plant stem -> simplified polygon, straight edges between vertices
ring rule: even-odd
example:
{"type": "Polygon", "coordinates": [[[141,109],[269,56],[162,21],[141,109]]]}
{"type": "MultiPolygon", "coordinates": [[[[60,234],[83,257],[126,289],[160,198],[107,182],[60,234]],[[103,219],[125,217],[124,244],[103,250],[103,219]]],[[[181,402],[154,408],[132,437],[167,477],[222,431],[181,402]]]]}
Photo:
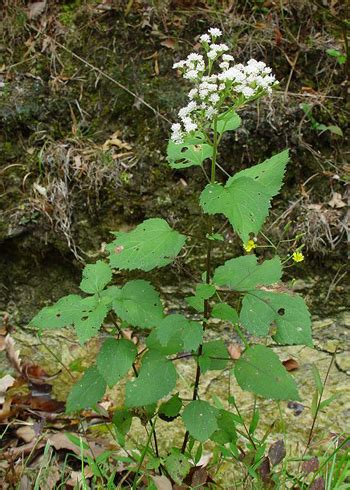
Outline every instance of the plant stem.
{"type": "MultiPolygon", "coordinates": [[[[213,153],[211,161],[211,170],[210,183],[214,185],[216,176],[216,163],[218,143],[219,143],[217,129],[217,119],[215,118],[213,122],[214,123],[213,136],[213,153]]],[[[197,362],[195,378],[192,398],[193,402],[197,399],[198,395],[201,373],[199,359],[203,350],[203,344],[201,344],[198,349],[197,354],[197,362]]],[[[206,269],[206,283],[210,285],[211,273],[211,264],[212,244],[212,240],[207,240],[206,269]]],[[[203,331],[206,329],[208,321],[210,317],[210,309],[209,298],[204,301],[204,312],[203,331]]],[[[182,445],[181,452],[185,452],[189,437],[189,432],[186,431],[182,445]]],[[[213,217],[209,216],[208,220],[209,236],[213,233],[214,226],[213,221],[213,217]]]]}
{"type": "Polygon", "coordinates": [[[146,445],[143,450],[140,459],[135,475],[133,483],[132,489],[135,490],[138,488],[137,483],[137,478],[141,467],[149,447],[153,433],[154,435],[155,425],[153,425],[155,424],[151,425],[151,430],[148,435],[147,442],[146,440],[146,445]]]}

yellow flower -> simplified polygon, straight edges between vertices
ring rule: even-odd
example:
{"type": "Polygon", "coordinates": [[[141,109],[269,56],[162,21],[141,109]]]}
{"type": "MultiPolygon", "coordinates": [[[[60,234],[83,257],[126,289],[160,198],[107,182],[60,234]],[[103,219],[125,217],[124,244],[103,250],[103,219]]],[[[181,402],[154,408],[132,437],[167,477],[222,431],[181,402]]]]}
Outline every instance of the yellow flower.
{"type": "Polygon", "coordinates": [[[243,246],[244,250],[248,253],[254,249],[256,248],[256,244],[255,244],[254,240],[250,240],[245,244],[243,246]]]}
{"type": "Polygon", "coordinates": [[[302,252],[298,251],[295,251],[292,256],[293,261],[299,263],[297,262],[302,262],[304,260],[304,256],[302,252]]]}

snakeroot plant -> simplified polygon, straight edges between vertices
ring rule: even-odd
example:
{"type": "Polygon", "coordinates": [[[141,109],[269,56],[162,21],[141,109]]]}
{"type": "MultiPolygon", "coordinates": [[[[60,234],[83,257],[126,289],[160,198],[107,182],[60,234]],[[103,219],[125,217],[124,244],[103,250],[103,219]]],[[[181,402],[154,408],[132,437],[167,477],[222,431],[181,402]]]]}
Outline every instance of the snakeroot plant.
{"type": "Polygon", "coordinates": [[[268,345],[312,344],[310,314],[301,296],[288,293],[281,285],[284,264],[288,261],[301,261],[303,256],[299,248],[284,261],[277,256],[264,259],[256,254],[259,233],[268,214],[272,198],[279,192],[288,160],[288,150],[282,151],[262,163],[237,172],[222,183],[217,180],[219,146],[226,131],[234,131],[241,125],[240,110],[249,103],[269,94],[277,83],[271,69],[262,62],[251,59],[246,64],[235,63],[227,45],[219,43],[221,30],[213,28],[200,37],[202,53],[192,53],[184,60],[176,62],[174,66],[191,87],[188,93],[188,104],[178,111],[179,122],[173,123],[171,137],[167,149],[168,162],[173,169],[200,167],[207,169],[208,181],[199,198],[201,208],[206,217],[207,227],[203,232],[202,245],[206,250],[206,267],[193,295],[186,298],[188,310],[171,315],[165,312],[159,293],[149,281],[139,278],[113,285],[113,271],[149,271],[172,264],[186,243],[187,237],[170,227],[166,220],[158,218],[147,219],[130,232],[115,232],[113,241],[107,246],[108,258],[85,267],[80,285],[82,294],[63,297],[55,304],[41,310],[30,323],[39,329],[52,329],[73,326],[81,345],[98,334],[102,326],[109,335],[103,341],[95,362],[72,388],[66,404],[67,413],[90,408],[96,409],[106,390],[126,379],[123,402],[118,401],[113,418],[113,426],[120,445],[125,446],[133,417],[140,417],[147,430],[147,442],[130,467],[135,473],[132,485],[136,489],[143,474],[155,469],[180,485],[201,457],[204,442],[211,441],[217,465],[223,459],[245,462],[244,454],[250,453],[251,476],[255,474],[264,457],[266,442],[254,436],[259,414],[255,409],[253,420],[248,428],[232,393],[223,401],[208,393],[205,400],[200,395],[200,384],[207,371],[229,369],[232,386],[270,400],[299,400],[298,388],[294,379],[287,371],[276,354],[268,345]],[[242,256],[231,258],[214,270],[212,256],[216,242],[225,238],[218,232],[217,215],[225,216],[242,243],[242,256]],[[211,319],[219,319],[231,325],[232,335],[241,338],[242,354],[230,357],[223,339],[206,340],[205,332],[210,328],[211,319]],[[185,430],[183,440],[169,451],[161,455],[156,425],[159,418],[170,423],[181,424],[185,430]],[[194,378],[187,381],[191,385],[192,397],[184,396],[178,383],[177,361],[185,357],[195,363],[194,378]],[[145,339],[141,347],[137,347],[125,332],[131,328],[145,339]],[[231,291],[235,302],[223,300],[231,291]],[[265,340],[253,343],[252,338],[265,340]]]}

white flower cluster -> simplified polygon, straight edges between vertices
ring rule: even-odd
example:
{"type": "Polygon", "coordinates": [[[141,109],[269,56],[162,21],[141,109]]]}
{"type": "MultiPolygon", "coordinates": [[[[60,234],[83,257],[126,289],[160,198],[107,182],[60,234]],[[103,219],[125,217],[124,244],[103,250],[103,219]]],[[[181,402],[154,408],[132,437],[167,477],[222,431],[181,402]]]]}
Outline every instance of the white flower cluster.
{"type": "Polygon", "coordinates": [[[223,34],[218,28],[210,28],[208,33],[200,36],[200,41],[207,57],[207,62],[202,54],[191,53],[187,58],[174,64],[173,68],[180,70],[184,78],[195,84],[188,94],[190,100],[186,107],[181,108],[178,114],[181,122],[172,125],[172,134],[171,139],[178,144],[182,143],[185,135],[206,125],[218,114],[224,103],[230,99],[241,97],[242,104],[249,99],[266,92],[270,93],[276,80],[269,67],[263,62],[251,58],[246,65],[240,64],[231,65],[234,60],[233,56],[225,53],[229,50],[228,45],[216,43],[217,38],[223,34]],[[212,73],[213,67],[217,62],[220,70],[217,74],[212,73]]]}

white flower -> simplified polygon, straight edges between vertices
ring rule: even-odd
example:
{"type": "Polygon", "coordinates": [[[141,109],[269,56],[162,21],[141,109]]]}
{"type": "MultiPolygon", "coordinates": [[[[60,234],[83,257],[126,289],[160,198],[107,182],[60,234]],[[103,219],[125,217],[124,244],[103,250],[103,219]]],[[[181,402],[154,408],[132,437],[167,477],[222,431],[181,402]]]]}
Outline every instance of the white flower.
{"type": "Polygon", "coordinates": [[[210,95],[209,99],[212,103],[216,103],[220,100],[220,96],[216,93],[212,93],[214,94],[210,95]]]}
{"type": "Polygon", "coordinates": [[[208,119],[212,119],[214,115],[218,114],[216,109],[212,107],[208,107],[206,111],[206,118],[208,119]]]}
{"type": "Polygon", "coordinates": [[[191,118],[187,117],[183,119],[183,123],[185,128],[185,131],[188,133],[197,129],[197,124],[192,121],[191,118]]]}
{"type": "Polygon", "coordinates": [[[219,66],[221,69],[226,70],[228,69],[230,65],[228,64],[230,63],[223,61],[225,62],[220,63],[219,66]]]}
{"type": "Polygon", "coordinates": [[[214,60],[215,60],[215,59],[218,55],[217,51],[213,50],[212,50],[208,52],[207,55],[209,59],[214,60]]]}
{"type": "Polygon", "coordinates": [[[224,51],[228,51],[229,49],[229,47],[225,44],[220,44],[218,50],[222,52],[224,51]]]}
{"type": "Polygon", "coordinates": [[[189,93],[188,92],[188,96],[191,100],[192,99],[198,94],[198,90],[196,89],[191,89],[189,93]]]}
{"type": "Polygon", "coordinates": [[[183,68],[186,64],[186,61],[184,60],[180,60],[180,61],[173,64],[173,69],[179,68],[183,68]]]}
{"type": "Polygon", "coordinates": [[[183,143],[183,137],[180,124],[176,123],[171,126],[172,136],[171,134],[171,139],[174,143],[179,144],[183,143]]]}
{"type": "Polygon", "coordinates": [[[199,39],[201,41],[199,42],[205,43],[209,43],[210,41],[211,40],[209,35],[208,34],[204,34],[202,35],[201,35],[199,39]]]}
{"type": "Polygon", "coordinates": [[[254,89],[251,89],[253,88],[247,86],[243,86],[241,90],[241,92],[244,96],[248,98],[254,95],[255,93],[254,89]]]}
{"type": "Polygon", "coordinates": [[[196,80],[198,77],[198,71],[194,69],[192,69],[184,73],[183,77],[186,79],[192,80],[196,80]]]}
{"type": "Polygon", "coordinates": [[[187,60],[190,61],[197,61],[202,62],[204,61],[203,56],[197,53],[190,53],[192,54],[188,55],[187,60]]]}
{"type": "Polygon", "coordinates": [[[220,37],[222,35],[222,31],[220,29],[216,28],[210,28],[208,31],[211,36],[214,37],[220,37]]]}
{"type": "Polygon", "coordinates": [[[234,57],[230,55],[226,54],[223,54],[222,59],[227,62],[235,60],[234,59],[234,57]]]}

